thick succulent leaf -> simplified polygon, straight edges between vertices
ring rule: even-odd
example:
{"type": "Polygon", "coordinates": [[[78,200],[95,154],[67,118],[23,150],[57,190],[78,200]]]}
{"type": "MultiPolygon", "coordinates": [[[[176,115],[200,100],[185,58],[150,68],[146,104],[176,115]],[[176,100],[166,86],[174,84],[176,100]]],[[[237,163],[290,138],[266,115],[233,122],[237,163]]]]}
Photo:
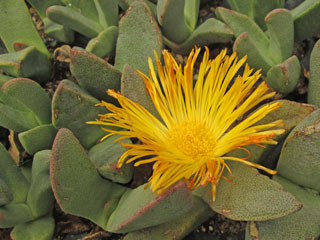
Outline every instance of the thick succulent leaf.
{"type": "Polygon", "coordinates": [[[155,116],[159,118],[160,117],[145,87],[144,81],[141,77],[137,72],[137,70],[130,65],[129,64],[125,64],[123,70],[123,72],[121,78],[121,94],[125,96],[131,100],[141,105],[145,108],[151,113],[155,116]]]}
{"type": "MultiPolygon", "coordinates": [[[[274,138],[279,143],[276,145],[266,145],[263,147],[255,145],[249,145],[244,147],[250,151],[250,156],[249,161],[259,163],[270,168],[275,168],[278,157],[280,153],[283,142],[285,138],[296,125],[312,112],[317,109],[315,106],[307,104],[299,103],[294,101],[284,100],[277,100],[274,102],[280,102],[282,105],[277,109],[268,114],[268,115],[254,125],[266,124],[273,122],[277,120],[281,120],[284,122],[284,126],[279,127],[275,127],[275,129],[283,129],[286,131],[284,133],[274,138]]],[[[246,151],[240,150],[234,150],[226,155],[245,158],[249,155],[246,151]]]]}
{"type": "Polygon", "coordinates": [[[111,26],[117,26],[118,24],[118,15],[119,9],[117,1],[113,0],[94,0],[94,3],[97,10],[100,25],[104,28],[107,28],[111,26]]]}
{"type": "Polygon", "coordinates": [[[311,53],[310,60],[310,75],[308,89],[308,103],[313,104],[319,107],[320,107],[320,96],[319,92],[320,90],[320,77],[319,79],[320,73],[320,40],[318,40],[314,46],[314,47],[311,53]]]}
{"type": "Polygon", "coordinates": [[[0,73],[0,87],[5,83],[10,80],[14,78],[15,77],[13,77],[6,75],[0,73]]]}
{"type": "Polygon", "coordinates": [[[34,157],[32,167],[32,172],[31,183],[27,198],[27,205],[29,206],[33,216],[38,217],[45,215],[49,213],[53,207],[54,199],[51,187],[51,184],[49,172],[49,165],[51,154],[51,150],[42,150],[44,151],[37,152],[34,157]]]}
{"type": "Polygon", "coordinates": [[[277,169],[280,175],[288,179],[297,184],[320,191],[320,184],[319,186],[320,178],[320,151],[319,147],[320,141],[320,110],[318,109],[313,112],[298,124],[291,132],[284,143],[278,163],[277,169]]]}
{"type": "MultiPolygon", "coordinates": [[[[253,12],[255,22],[259,25],[262,30],[265,31],[266,29],[265,17],[266,17],[268,13],[274,9],[281,8],[283,8],[285,4],[285,0],[267,0],[269,1],[261,0],[254,0],[254,8],[253,12]]],[[[242,0],[238,1],[241,2],[241,1],[242,0]]]]}
{"type": "Polygon", "coordinates": [[[233,50],[237,53],[239,57],[243,57],[247,55],[247,61],[250,66],[251,67],[257,69],[262,69],[262,75],[266,75],[268,71],[273,65],[274,64],[265,52],[261,51],[263,50],[257,46],[255,41],[252,40],[251,35],[249,35],[246,31],[238,36],[235,42],[234,41],[233,50]]]}
{"type": "Polygon", "coordinates": [[[64,80],[60,82],[60,83],[54,94],[52,102],[52,121],[53,125],[57,128],[67,128],[71,130],[80,141],[85,148],[89,148],[93,146],[105,133],[101,130],[99,126],[86,124],[87,121],[91,121],[96,119],[100,113],[105,113],[105,109],[94,105],[100,102],[95,98],[90,95],[82,89],[76,84],[68,80],[64,80]]]}
{"type": "Polygon", "coordinates": [[[209,218],[215,214],[209,207],[209,206],[200,199],[198,197],[194,197],[194,202],[193,206],[190,211],[189,211],[178,218],[168,222],[152,227],[147,228],[142,230],[128,233],[124,238],[124,240],[151,240],[149,239],[156,240],[171,240],[173,239],[178,240],[182,239],[195,229],[201,224],[209,218]]]}
{"type": "Polygon", "coordinates": [[[124,233],[129,232],[157,225],[177,218],[191,209],[193,205],[193,198],[186,185],[184,182],[180,182],[163,193],[159,195],[152,192],[150,188],[145,189],[145,185],[140,186],[132,190],[128,189],[121,198],[117,207],[111,216],[108,222],[107,229],[109,232],[124,233]]]}
{"type": "Polygon", "coordinates": [[[251,240],[255,239],[272,240],[276,240],[280,239],[289,240],[316,239],[320,234],[320,210],[320,198],[319,194],[306,190],[279,176],[275,176],[274,180],[280,183],[285,189],[293,194],[303,205],[301,210],[292,214],[276,219],[267,221],[257,222],[253,222],[249,224],[246,233],[246,239],[251,240]]]}
{"type": "Polygon", "coordinates": [[[163,35],[171,41],[178,43],[181,43],[186,40],[195,28],[197,22],[200,4],[199,0],[190,1],[180,0],[159,0],[157,3],[157,17],[163,33],[163,35]]]}
{"type": "Polygon", "coordinates": [[[0,92],[0,126],[13,130],[13,131],[18,132],[26,131],[29,129],[36,127],[38,124],[35,118],[34,114],[29,111],[26,112],[24,111],[14,109],[14,108],[2,103],[3,97],[5,95],[0,92]]]}
{"type": "Polygon", "coordinates": [[[12,76],[18,77],[22,77],[31,78],[39,82],[43,83],[48,81],[51,69],[51,64],[49,59],[47,55],[45,55],[38,50],[35,46],[30,46],[18,51],[0,55],[0,68],[6,73],[12,76]]]}
{"type": "Polygon", "coordinates": [[[172,41],[164,37],[164,43],[176,52],[182,54],[188,54],[192,48],[196,46],[201,47],[210,45],[214,43],[227,43],[232,39],[233,35],[233,31],[226,25],[220,21],[214,18],[209,18],[203,23],[194,30],[191,34],[184,42],[179,44],[172,41]]]}
{"type": "MultiPolygon", "coordinates": [[[[51,113],[50,108],[51,104],[51,100],[47,92],[36,82],[29,79],[17,78],[9,81],[2,86],[1,91],[7,94],[16,99],[19,103],[19,105],[23,105],[34,114],[37,121],[39,125],[44,124],[51,124],[51,113]]],[[[10,105],[8,102],[8,106],[15,107],[18,105],[10,105]]]]}
{"type": "Polygon", "coordinates": [[[11,231],[10,236],[12,239],[17,240],[26,240],[24,239],[33,240],[50,240],[53,238],[55,226],[55,222],[53,217],[50,216],[46,216],[26,223],[15,226],[13,230],[11,231]]]}
{"type": "Polygon", "coordinates": [[[52,124],[45,124],[47,125],[43,125],[36,127],[24,132],[22,132],[18,134],[19,140],[24,149],[31,155],[32,155],[39,151],[47,149],[51,149],[53,141],[55,137],[57,130],[52,124]]]}
{"type": "Polygon", "coordinates": [[[0,228],[7,228],[15,226],[30,221],[34,219],[31,212],[29,207],[25,204],[21,203],[11,203],[4,206],[0,207],[0,228]]]}
{"type": "Polygon", "coordinates": [[[13,195],[10,189],[6,183],[0,178],[0,207],[9,203],[13,200],[13,195]]]}
{"type": "Polygon", "coordinates": [[[27,1],[37,12],[41,18],[44,23],[45,27],[44,31],[46,35],[55,39],[62,42],[69,43],[73,43],[74,39],[74,31],[69,28],[59,24],[56,24],[46,17],[46,9],[51,6],[56,5],[62,5],[62,1],[58,0],[42,1],[44,0],[27,0],[27,1]]]}
{"type": "MultiPolygon", "coordinates": [[[[10,0],[6,1],[0,1],[0,9],[4,9],[3,10],[0,16],[1,25],[0,26],[0,33],[1,39],[5,45],[9,53],[14,53],[18,49],[14,48],[18,45],[29,46],[37,49],[27,56],[33,63],[32,68],[27,68],[20,66],[24,68],[21,72],[26,71],[24,74],[28,73],[28,75],[21,75],[24,77],[31,77],[38,81],[45,82],[49,80],[51,69],[50,55],[37,30],[34,24],[30,15],[29,10],[23,0],[10,0]]],[[[24,61],[23,65],[29,65],[24,61]]]]}
{"type": "Polygon", "coordinates": [[[120,84],[121,72],[108,63],[104,60],[94,55],[77,48],[72,48],[70,52],[70,56],[71,62],[70,67],[71,73],[75,76],[81,87],[85,89],[95,97],[109,102],[114,99],[107,95],[106,91],[109,89],[113,89],[116,91],[120,91],[120,84]]]}
{"type": "Polygon", "coordinates": [[[299,59],[294,55],[282,63],[274,66],[270,69],[269,70],[267,74],[266,81],[269,86],[278,92],[282,93],[283,94],[287,94],[293,91],[296,87],[298,83],[299,82],[301,69],[299,59]]]}
{"type": "Polygon", "coordinates": [[[0,29],[0,33],[1,39],[4,43],[6,47],[9,52],[15,52],[13,43],[17,42],[22,43],[27,46],[34,46],[43,54],[49,59],[50,54],[40,36],[34,24],[24,0],[9,0],[5,1],[0,1],[0,9],[2,9],[0,16],[0,23],[1,21],[0,29]]]}
{"type": "MultiPolygon", "coordinates": [[[[124,164],[121,168],[117,168],[117,162],[121,156],[127,149],[122,146],[118,141],[114,141],[121,136],[114,135],[104,140],[103,142],[99,143],[91,148],[88,153],[90,159],[93,163],[100,174],[104,177],[113,181],[114,182],[118,182],[123,184],[128,183],[132,179],[133,173],[133,164],[124,164]]],[[[131,141],[127,139],[124,139],[120,142],[127,143],[131,143],[131,141]]]]}
{"type": "Polygon", "coordinates": [[[221,7],[217,7],[215,12],[216,16],[221,20],[225,22],[233,31],[236,37],[239,37],[242,33],[247,32],[250,37],[260,51],[264,51],[268,49],[269,43],[269,41],[267,37],[259,27],[251,18],[246,15],[221,7]]]}
{"type": "Polygon", "coordinates": [[[100,32],[96,38],[91,39],[86,47],[87,51],[92,53],[97,56],[100,57],[108,56],[113,54],[115,49],[117,37],[118,35],[118,27],[114,26],[111,26],[100,32]]]}
{"type": "MultiPolygon", "coordinates": [[[[85,17],[92,20],[93,21],[100,25],[100,14],[102,14],[98,12],[97,6],[99,7],[99,3],[98,5],[96,4],[96,0],[91,1],[75,0],[62,0],[65,6],[72,9],[85,17]]],[[[105,0],[107,2],[111,0],[105,0]]],[[[104,11],[102,10],[100,9],[100,11],[104,11]]]]}
{"type": "Polygon", "coordinates": [[[202,197],[204,201],[208,203],[213,210],[225,216],[234,220],[249,221],[260,221],[272,219],[284,216],[301,209],[301,203],[296,200],[293,195],[283,190],[282,186],[276,182],[263,175],[259,174],[257,170],[253,168],[240,163],[228,162],[228,165],[231,169],[234,178],[232,183],[226,181],[222,179],[217,186],[216,199],[213,203],[209,187],[197,190],[194,194],[202,197]]]}
{"type": "Polygon", "coordinates": [[[62,6],[59,6],[55,5],[57,6],[52,6],[48,8],[47,9],[47,17],[54,22],[68,27],[73,30],[80,33],[89,38],[92,38],[97,36],[103,29],[100,24],[75,10],[71,8],[62,6]]]}
{"type": "Polygon", "coordinates": [[[42,89],[40,85],[33,81],[28,79],[13,79],[7,82],[1,87],[0,92],[0,125],[7,128],[17,132],[25,131],[44,123],[50,122],[51,115],[50,110],[51,101],[47,93],[42,89]]]}
{"type": "Polygon", "coordinates": [[[162,39],[161,32],[148,6],[142,1],[134,1],[119,22],[119,35],[117,40],[115,62],[115,67],[121,71],[126,63],[130,64],[135,68],[146,74],[149,72],[148,61],[148,57],[154,58],[154,50],[160,57],[162,48],[162,39]],[[127,50],[130,49],[130,52],[127,50]]]}
{"type": "Polygon", "coordinates": [[[111,213],[115,207],[118,200],[125,190],[125,187],[111,183],[111,182],[102,178],[97,171],[95,167],[90,160],[85,150],[70,130],[66,129],[60,129],[54,141],[50,163],[50,172],[52,187],[56,200],[63,211],[71,214],[89,219],[101,227],[106,228],[107,221],[111,213]]]}
{"type": "Polygon", "coordinates": [[[294,9],[291,11],[294,18],[295,36],[295,40],[297,41],[301,41],[307,38],[314,36],[320,32],[320,24],[319,26],[320,16],[319,12],[320,10],[320,2],[317,0],[307,0],[305,1],[304,1],[294,9]]]}
{"type": "Polygon", "coordinates": [[[55,23],[48,18],[47,17],[43,19],[43,20],[45,27],[44,31],[46,35],[47,36],[55,39],[61,42],[72,44],[74,41],[74,31],[71,29],[65,26],[55,23]]]}
{"type": "MultiPolygon", "coordinates": [[[[137,0],[118,0],[118,4],[120,8],[124,11],[126,11],[133,2],[137,0]]],[[[145,1],[148,6],[152,12],[154,17],[158,16],[157,15],[157,5],[151,1],[147,0],[145,1]]]]}
{"type": "Polygon", "coordinates": [[[254,17],[254,1],[252,0],[227,0],[228,4],[230,5],[231,9],[235,11],[246,15],[252,18],[254,17]]]}
{"type": "Polygon", "coordinates": [[[37,12],[42,19],[46,17],[46,9],[51,6],[54,5],[62,5],[62,1],[60,0],[52,0],[48,1],[38,0],[27,0],[27,1],[37,12]]]}
{"type": "Polygon", "coordinates": [[[21,203],[25,202],[27,195],[29,187],[29,183],[28,182],[22,174],[19,168],[9,154],[3,145],[0,142],[0,177],[6,184],[12,192],[13,195],[13,199],[11,203],[21,203]]]}
{"type": "Polygon", "coordinates": [[[268,35],[270,39],[269,52],[270,50],[270,58],[272,58],[274,62],[280,63],[285,60],[289,58],[292,54],[293,50],[294,38],[294,31],[293,18],[289,10],[285,9],[275,9],[268,14],[265,19],[266,24],[268,29],[268,35]]]}

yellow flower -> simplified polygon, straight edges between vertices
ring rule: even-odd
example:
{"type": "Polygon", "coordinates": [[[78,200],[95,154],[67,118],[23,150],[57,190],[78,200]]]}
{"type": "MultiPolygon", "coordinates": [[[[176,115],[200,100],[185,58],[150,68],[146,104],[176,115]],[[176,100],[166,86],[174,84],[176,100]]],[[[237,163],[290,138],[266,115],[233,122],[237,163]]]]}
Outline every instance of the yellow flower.
{"type": "Polygon", "coordinates": [[[251,144],[277,144],[272,138],[284,132],[284,130],[270,130],[270,128],[284,124],[281,120],[267,124],[259,125],[253,125],[280,106],[280,102],[265,105],[243,120],[240,119],[261,102],[272,97],[275,93],[269,91],[265,82],[257,83],[261,75],[259,71],[255,72],[246,64],[242,75],[237,75],[237,73],[246,60],[246,56],[239,60],[234,52],[231,56],[226,55],[225,49],[213,60],[209,60],[209,50],[206,48],[199,70],[196,83],[194,85],[194,64],[201,49],[192,50],[184,67],[178,65],[174,58],[167,50],[163,50],[164,66],[156,55],[156,61],[158,78],[150,57],[148,61],[150,70],[149,77],[139,72],[145,83],[146,88],[161,118],[158,119],[140,105],[112,90],[107,90],[108,94],[118,100],[121,107],[102,101],[100,105],[106,107],[110,112],[106,114],[100,115],[100,119],[89,123],[108,126],[112,128],[102,128],[109,133],[102,140],[112,135],[121,135],[117,141],[127,138],[138,138],[143,144],[121,144],[128,149],[119,160],[118,166],[135,161],[135,166],[153,162],[153,173],[149,180],[152,192],[161,193],[183,178],[191,190],[211,183],[213,202],[215,199],[216,187],[221,177],[229,181],[222,174],[225,168],[232,174],[226,162],[230,160],[240,162],[263,170],[273,175],[277,172],[241,158],[225,155],[235,149],[241,149],[249,151],[241,147],[251,144]]]}

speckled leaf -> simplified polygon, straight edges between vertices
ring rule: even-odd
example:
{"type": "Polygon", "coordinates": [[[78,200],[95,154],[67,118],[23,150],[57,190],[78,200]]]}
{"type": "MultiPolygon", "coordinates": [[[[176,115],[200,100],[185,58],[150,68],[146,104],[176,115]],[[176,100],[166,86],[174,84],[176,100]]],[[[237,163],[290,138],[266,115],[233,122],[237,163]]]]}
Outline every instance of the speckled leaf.
{"type": "Polygon", "coordinates": [[[279,92],[283,94],[287,94],[293,91],[296,87],[298,83],[299,82],[301,69],[299,60],[298,60],[297,56],[294,55],[282,63],[274,66],[270,69],[269,70],[267,74],[266,81],[269,86],[278,92],[279,92]]]}
{"type": "Polygon", "coordinates": [[[125,187],[111,183],[111,182],[102,178],[97,171],[95,167],[90,160],[85,150],[70,130],[66,129],[60,129],[54,141],[50,163],[50,172],[52,187],[56,200],[63,211],[71,214],[89,219],[101,227],[105,229],[109,217],[116,205],[119,198],[125,190],[125,187]]]}
{"type": "Polygon", "coordinates": [[[320,93],[319,95],[320,87],[320,40],[318,40],[314,46],[310,57],[310,75],[308,89],[308,103],[313,104],[319,107],[320,107],[320,93]]]}
{"type": "Polygon", "coordinates": [[[178,240],[182,239],[195,229],[202,223],[215,214],[210,208],[209,208],[207,204],[197,197],[194,197],[194,203],[192,209],[178,218],[168,222],[152,227],[147,228],[142,230],[128,233],[124,238],[124,240],[159,240],[178,240]]]}
{"type": "Polygon", "coordinates": [[[151,113],[155,116],[159,118],[160,117],[145,87],[144,81],[134,68],[130,65],[129,64],[125,64],[123,69],[123,73],[121,77],[121,94],[125,96],[131,100],[137,103],[138,103],[144,107],[151,113]]]}
{"type": "Polygon", "coordinates": [[[13,230],[11,231],[10,236],[12,239],[17,240],[26,240],[24,239],[33,240],[50,240],[53,238],[55,226],[55,221],[53,217],[49,216],[45,216],[36,220],[15,226],[13,230]]]}
{"type": "MultiPolygon", "coordinates": [[[[286,100],[278,100],[275,102],[279,102],[283,104],[277,109],[268,114],[268,115],[258,122],[255,125],[270,123],[277,120],[281,120],[284,121],[284,126],[278,127],[277,128],[285,129],[284,133],[274,138],[279,143],[276,145],[265,145],[265,147],[261,147],[256,145],[249,145],[244,148],[249,150],[251,154],[249,160],[252,162],[261,163],[265,166],[269,167],[274,168],[278,159],[281,149],[283,142],[285,138],[294,127],[308,115],[316,109],[316,107],[312,105],[300,103],[292,101],[286,100]]],[[[234,156],[244,158],[248,156],[247,152],[240,150],[234,150],[227,154],[230,156],[234,156]]]]}
{"type": "Polygon", "coordinates": [[[277,219],[266,221],[249,223],[246,232],[246,240],[252,240],[257,239],[270,240],[276,240],[280,239],[289,240],[316,239],[320,234],[320,197],[316,192],[308,191],[279,176],[275,176],[274,180],[280,183],[285,189],[293,194],[303,205],[301,210],[292,214],[277,219]]]}
{"type": "Polygon", "coordinates": [[[105,133],[101,130],[99,126],[86,124],[87,121],[91,121],[98,118],[98,114],[106,112],[104,108],[95,106],[99,101],[95,98],[90,95],[82,89],[76,84],[68,80],[64,80],[60,82],[60,83],[54,94],[52,102],[52,121],[53,125],[57,128],[67,128],[71,130],[79,140],[85,148],[89,148],[93,146],[105,133]]]}
{"type": "MultiPolygon", "coordinates": [[[[120,8],[124,11],[126,11],[133,2],[137,0],[118,0],[118,4],[120,8]]],[[[147,0],[148,1],[145,1],[148,6],[152,12],[155,17],[157,16],[157,5],[151,1],[147,0]]]]}
{"type": "Polygon", "coordinates": [[[146,74],[149,72],[148,63],[148,57],[154,58],[154,52],[155,50],[160,57],[162,46],[162,38],[160,30],[148,6],[142,1],[139,0],[132,3],[126,13],[119,22],[119,34],[116,47],[115,67],[121,71],[126,63],[130,64],[135,68],[146,74]]]}
{"type": "Polygon", "coordinates": [[[213,210],[225,216],[234,220],[249,221],[260,221],[272,219],[284,216],[301,209],[301,204],[295,199],[293,195],[283,190],[282,186],[276,182],[263,175],[259,174],[257,170],[253,168],[240,163],[228,162],[228,165],[231,169],[234,179],[232,183],[226,181],[221,179],[217,187],[216,198],[215,202],[212,201],[212,197],[210,191],[210,187],[206,187],[201,194],[201,189],[197,190],[194,194],[202,196],[204,201],[208,203],[213,210]]]}
{"type": "MultiPolygon", "coordinates": [[[[116,166],[118,161],[121,156],[127,149],[123,147],[120,143],[114,141],[120,137],[115,135],[110,137],[106,139],[102,142],[97,144],[90,149],[88,153],[90,159],[93,163],[100,174],[104,177],[113,181],[114,182],[118,182],[123,184],[128,183],[132,179],[133,173],[133,164],[124,164],[120,169],[116,166]]],[[[131,141],[127,139],[124,139],[120,141],[126,143],[131,143],[131,141]]]]}
{"type": "Polygon", "coordinates": [[[320,184],[319,186],[320,178],[320,151],[319,147],[320,141],[320,110],[318,109],[313,112],[298,124],[291,132],[284,143],[279,159],[277,169],[280,175],[299,185],[315,189],[320,192],[320,184]]]}
{"type": "Polygon", "coordinates": [[[120,83],[121,73],[115,68],[104,60],[98,57],[93,54],[89,53],[77,48],[72,48],[70,52],[70,56],[71,62],[70,67],[71,73],[75,76],[81,87],[85,89],[95,97],[109,102],[114,99],[107,95],[106,91],[109,89],[113,89],[116,91],[120,90],[120,83]]]}
{"type": "Polygon", "coordinates": [[[180,44],[174,42],[164,37],[164,43],[176,52],[178,53],[187,55],[190,51],[190,50],[196,46],[200,47],[209,45],[215,43],[227,43],[232,39],[233,35],[233,31],[226,25],[220,21],[214,18],[210,18],[196,28],[186,40],[180,44]]]}
{"type": "Polygon", "coordinates": [[[152,192],[149,187],[145,190],[145,185],[140,186],[132,190],[131,189],[127,190],[120,200],[120,202],[108,221],[107,230],[113,232],[120,233],[124,233],[133,231],[148,227],[154,226],[172,220],[181,216],[192,208],[193,202],[193,198],[184,182],[180,182],[172,187],[162,194],[158,195],[152,192]]]}

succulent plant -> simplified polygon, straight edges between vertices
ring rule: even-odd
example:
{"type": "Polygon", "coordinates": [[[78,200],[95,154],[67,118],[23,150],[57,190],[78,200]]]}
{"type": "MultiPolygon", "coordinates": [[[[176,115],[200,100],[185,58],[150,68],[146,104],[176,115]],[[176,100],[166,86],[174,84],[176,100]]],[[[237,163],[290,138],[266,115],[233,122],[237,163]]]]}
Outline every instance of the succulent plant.
{"type": "Polygon", "coordinates": [[[3,54],[0,55],[0,69],[12,77],[22,77],[31,78],[39,82],[43,83],[48,81],[50,77],[51,69],[50,55],[39,34],[33,23],[27,7],[23,0],[11,0],[7,1],[1,1],[0,6],[1,11],[0,20],[2,23],[0,27],[0,36],[9,53],[3,54]]]}
{"type": "MultiPolygon", "coordinates": [[[[102,57],[113,53],[115,47],[115,43],[118,35],[118,2],[113,0],[102,1],[98,0],[94,1],[84,1],[64,0],[56,1],[57,6],[52,2],[48,8],[48,3],[46,6],[40,1],[31,0],[30,2],[37,6],[40,12],[46,11],[47,18],[54,23],[61,24],[64,28],[65,32],[63,36],[67,34],[66,30],[70,29],[74,31],[78,32],[91,39],[85,48],[90,52],[102,57]],[[43,8],[47,7],[46,10],[43,8]]],[[[73,37],[69,36],[65,38],[65,42],[71,42],[73,37]]],[[[47,30],[51,30],[52,26],[49,24],[47,30]]],[[[59,34],[54,32],[53,37],[59,34]]]]}
{"type": "Polygon", "coordinates": [[[266,1],[268,2],[261,0],[247,0],[243,1],[239,0],[227,0],[228,4],[230,5],[231,9],[237,12],[244,14],[248,16],[256,22],[264,32],[267,28],[267,24],[266,26],[265,18],[270,11],[277,8],[283,8],[285,4],[285,0],[276,0],[266,1]]]}
{"type": "Polygon", "coordinates": [[[51,154],[50,150],[41,151],[35,154],[33,161],[32,168],[25,167],[27,172],[30,172],[30,178],[24,175],[6,150],[2,144],[0,144],[0,159],[1,157],[0,166],[1,164],[0,173],[1,186],[0,197],[1,201],[0,210],[1,219],[0,220],[0,228],[15,227],[11,233],[11,237],[18,240],[28,239],[35,240],[42,236],[42,239],[51,239],[53,235],[55,225],[54,220],[51,215],[54,199],[51,189],[51,185],[49,173],[49,162],[51,154]],[[5,186],[6,191],[3,190],[5,186]]]}
{"type": "Polygon", "coordinates": [[[62,212],[88,219],[108,232],[125,234],[124,240],[182,239],[212,216],[219,214],[234,220],[247,221],[246,239],[311,239],[320,236],[319,159],[319,128],[320,110],[317,109],[319,40],[311,53],[308,104],[282,99],[274,99],[275,93],[269,90],[263,79],[276,91],[286,95],[294,90],[300,76],[300,63],[296,56],[292,56],[293,42],[313,36],[319,32],[315,21],[319,15],[319,1],[307,0],[292,11],[282,9],[284,2],[280,0],[270,1],[262,6],[262,1],[227,1],[234,11],[218,7],[215,13],[225,24],[211,17],[199,25],[199,6],[211,1],[171,0],[146,1],[140,0],[81,1],[77,0],[26,0],[37,12],[44,22],[45,34],[70,45],[79,32],[89,41],[85,49],[73,45],[69,53],[71,78],[58,80],[51,100],[46,90],[51,85],[44,85],[50,78],[50,55],[34,27],[23,0],[10,0],[0,3],[1,14],[0,36],[9,52],[0,56],[0,119],[0,126],[10,129],[10,147],[19,146],[29,154],[27,159],[16,159],[12,149],[8,151],[0,143],[0,228],[12,228],[11,239],[53,239],[55,224],[52,213],[55,200],[62,212]],[[226,48],[214,59],[215,52],[193,47],[218,43],[229,43],[234,34],[237,38],[233,47],[241,59],[236,58],[236,52],[228,57],[226,48]],[[185,64],[175,61],[175,53],[186,54],[194,48],[185,64]],[[142,176],[137,167],[141,163],[153,171],[142,176]],[[250,67],[263,70],[254,73],[248,66],[241,67],[246,60],[246,54],[250,67]],[[212,129],[204,129],[202,124],[213,122],[212,129]],[[212,130],[221,131],[219,138],[213,138],[212,130]],[[173,54],[163,49],[165,45],[173,50],[173,54]],[[144,178],[143,183],[136,181],[137,175],[144,178]],[[218,155],[217,146],[224,147],[218,155]],[[125,12],[119,16],[119,6],[125,12]],[[270,178],[263,171],[275,176],[270,178]]]}
{"type": "Polygon", "coordinates": [[[263,32],[261,28],[257,25],[253,19],[244,14],[220,7],[218,7],[215,12],[218,18],[222,20],[233,30],[236,37],[236,40],[233,46],[233,50],[237,52],[241,56],[248,55],[248,63],[253,67],[258,69],[262,68],[262,72],[269,86],[280,93],[287,94],[294,90],[298,83],[300,76],[300,64],[298,59],[295,55],[292,56],[294,40],[294,29],[293,18],[289,10],[285,9],[276,9],[270,12],[265,18],[265,23],[268,30],[267,32],[263,32]]]}
{"type": "Polygon", "coordinates": [[[320,59],[320,41],[318,40],[314,46],[310,58],[310,74],[308,92],[308,103],[315,105],[319,107],[320,105],[320,100],[319,93],[320,83],[319,79],[320,73],[320,63],[319,65],[320,59]]]}
{"type": "Polygon", "coordinates": [[[164,43],[169,47],[178,53],[187,54],[195,45],[200,46],[204,46],[216,43],[225,43],[230,41],[233,35],[232,30],[215,18],[210,18],[205,21],[201,25],[197,26],[197,21],[199,12],[200,0],[192,1],[178,0],[174,1],[170,0],[159,0],[157,3],[157,18],[163,34],[164,43]]]}
{"type": "Polygon", "coordinates": [[[47,1],[35,0],[28,0],[28,2],[37,12],[43,21],[44,25],[44,33],[48,36],[53,38],[61,42],[68,43],[73,43],[74,39],[74,31],[71,29],[65,26],[56,23],[47,18],[46,13],[47,8],[54,5],[60,5],[64,2],[60,0],[47,1]]]}
{"type": "Polygon", "coordinates": [[[279,174],[272,178],[281,184],[287,191],[292,193],[302,204],[302,209],[299,211],[290,215],[273,220],[250,223],[247,233],[249,239],[255,239],[255,237],[266,239],[274,239],[275,234],[279,238],[294,239],[309,239],[316,238],[320,233],[320,228],[319,224],[320,218],[320,212],[316,210],[320,207],[319,184],[319,157],[318,144],[319,134],[318,129],[320,113],[318,109],[310,114],[297,125],[290,133],[283,145],[277,166],[279,174]]]}
{"type": "Polygon", "coordinates": [[[19,141],[24,149],[30,154],[34,154],[40,150],[51,149],[52,143],[56,133],[56,130],[51,123],[51,112],[50,114],[51,101],[49,96],[39,84],[32,80],[21,78],[16,78],[10,80],[3,84],[0,90],[0,126],[10,129],[18,134],[19,141]]]}
{"type": "Polygon", "coordinates": [[[320,9],[320,2],[316,0],[307,0],[305,1],[304,1],[299,5],[295,8],[291,10],[292,15],[294,19],[295,36],[295,40],[300,41],[310,37],[314,36],[320,32],[320,27],[318,23],[320,19],[319,13],[320,9]]]}

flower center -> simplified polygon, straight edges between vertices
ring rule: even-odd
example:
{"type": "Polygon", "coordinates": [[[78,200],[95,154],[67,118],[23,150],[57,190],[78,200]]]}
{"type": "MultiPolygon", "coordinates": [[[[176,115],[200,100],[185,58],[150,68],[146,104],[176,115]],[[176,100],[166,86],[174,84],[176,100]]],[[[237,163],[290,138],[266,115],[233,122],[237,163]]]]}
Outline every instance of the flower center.
{"type": "Polygon", "coordinates": [[[193,158],[197,158],[204,157],[210,155],[212,156],[216,145],[216,141],[215,138],[210,130],[204,123],[192,120],[184,120],[169,130],[168,134],[171,144],[175,146],[178,149],[184,154],[193,158]]]}

